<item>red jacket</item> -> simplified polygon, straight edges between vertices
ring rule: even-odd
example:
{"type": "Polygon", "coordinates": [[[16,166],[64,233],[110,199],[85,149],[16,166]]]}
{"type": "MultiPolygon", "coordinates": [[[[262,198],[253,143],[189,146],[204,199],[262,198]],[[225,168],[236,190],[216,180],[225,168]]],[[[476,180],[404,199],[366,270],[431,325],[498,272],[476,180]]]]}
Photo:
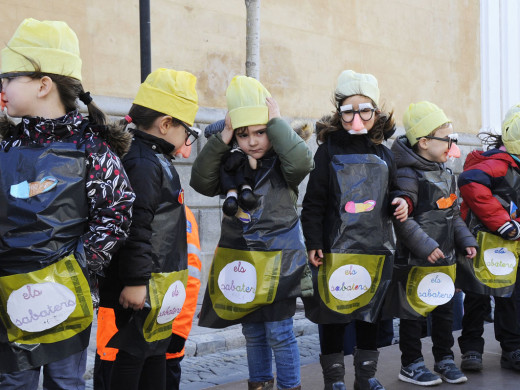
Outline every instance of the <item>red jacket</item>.
{"type": "MultiPolygon", "coordinates": [[[[514,168],[517,177],[520,173],[520,169],[517,163],[509,153],[497,149],[493,149],[485,152],[481,151],[473,151],[467,157],[464,166],[464,170],[459,177],[458,183],[463,201],[461,208],[462,217],[465,221],[470,209],[486,227],[492,232],[496,232],[502,225],[511,220],[510,213],[499,201],[494,195],[500,194],[502,199],[508,202],[513,202],[520,207],[518,200],[519,196],[515,190],[506,182],[505,178],[510,168],[514,168]]],[[[515,219],[520,223],[520,218],[515,219]]]]}

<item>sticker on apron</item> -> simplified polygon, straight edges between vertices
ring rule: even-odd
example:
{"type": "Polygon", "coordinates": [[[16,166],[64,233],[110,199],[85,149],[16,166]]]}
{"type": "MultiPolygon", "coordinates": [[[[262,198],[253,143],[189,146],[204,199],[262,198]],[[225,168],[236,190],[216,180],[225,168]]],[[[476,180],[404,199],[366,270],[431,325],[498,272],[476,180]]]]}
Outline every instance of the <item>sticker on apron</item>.
{"type": "Polygon", "coordinates": [[[253,264],[248,262],[238,260],[240,261],[234,261],[226,265],[220,272],[218,276],[218,286],[225,298],[236,304],[243,304],[251,302],[254,300],[257,286],[257,279],[256,270],[253,264]]]}
{"type": "Polygon", "coordinates": [[[42,269],[24,274],[9,275],[0,278],[0,316],[6,329],[9,341],[26,344],[49,343],[55,343],[70,338],[84,330],[91,324],[93,317],[93,307],[88,282],[74,256],[72,254],[42,269]]]}
{"type": "Polygon", "coordinates": [[[151,308],[144,322],[143,329],[143,336],[147,342],[152,342],[162,340],[170,337],[172,330],[172,322],[180,312],[184,303],[186,296],[186,288],[188,277],[188,269],[176,272],[162,273],[153,273],[149,283],[149,299],[151,308]]]}
{"type": "Polygon", "coordinates": [[[349,314],[370,303],[376,292],[380,282],[385,258],[385,255],[378,255],[330,253],[324,254],[323,265],[319,267],[318,274],[318,290],[323,303],[330,309],[343,314],[349,314]]]}
{"type": "Polygon", "coordinates": [[[280,274],[282,251],[267,252],[238,250],[226,248],[217,248],[210,272],[208,288],[213,307],[218,316],[226,320],[233,320],[238,319],[252,312],[258,308],[273,302],[277,292],[280,274]]]}
{"type": "Polygon", "coordinates": [[[409,304],[420,315],[425,316],[438,306],[448,303],[453,297],[455,293],[455,287],[454,283],[456,272],[456,264],[436,267],[428,266],[425,267],[417,266],[412,267],[408,275],[406,286],[406,297],[409,304]]]}
{"type": "Polygon", "coordinates": [[[506,240],[496,235],[489,233],[480,231],[477,236],[479,247],[477,255],[473,261],[473,266],[475,275],[480,282],[491,288],[499,288],[513,285],[516,281],[516,277],[518,261],[518,242],[514,241],[506,240]]]}
{"type": "Polygon", "coordinates": [[[64,285],[57,283],[45,282],[47,283],[27,284],[16,290],[11,293],[7,301],[7,312],[12,323],[25,332],[38,332],[46,330],[58,325],[66,320],[76,308],[76,299],[74,293],[64,285]]]}

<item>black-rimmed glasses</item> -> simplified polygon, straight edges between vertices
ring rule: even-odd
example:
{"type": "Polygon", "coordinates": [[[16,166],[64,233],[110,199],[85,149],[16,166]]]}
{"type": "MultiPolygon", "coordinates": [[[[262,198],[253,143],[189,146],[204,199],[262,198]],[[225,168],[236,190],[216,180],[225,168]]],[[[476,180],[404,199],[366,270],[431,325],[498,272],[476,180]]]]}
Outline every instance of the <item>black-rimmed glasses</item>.
{"type": "Polygon", "coordinates": [[[423,137],[417,137],[416,140],[420,140],[421,138],[432,139],[441,141],[448,142],[448,149],[450,149],[453,143],[457,144],[458,143],[458,139],[454,137],[446,136],[448,137],[443,138],[432,136],[425,136],[423,137]]]}
{"type": "Polygon", "coordinates": [[[193,144],[198,138],[202,131],[199,129],[194,127],[190,127],[185,124],[185,123],[181,121],[180,123],[184,128],[187,135],[186,138],[185,142],[185,146],[189,146],[193,144]]]}
{"type": "Polygon", "coordinates": [[[358,110],[349,110],[341,111],[341,109],[340,108],[340,113],[342,120],[346,123],[350,123],[354,120],[355,114],[359,114],[360,118],[364,121],[368,121],[372,118],[374,113],[376,109],[374,108],[367,108],[369,107],[358,110]]]}

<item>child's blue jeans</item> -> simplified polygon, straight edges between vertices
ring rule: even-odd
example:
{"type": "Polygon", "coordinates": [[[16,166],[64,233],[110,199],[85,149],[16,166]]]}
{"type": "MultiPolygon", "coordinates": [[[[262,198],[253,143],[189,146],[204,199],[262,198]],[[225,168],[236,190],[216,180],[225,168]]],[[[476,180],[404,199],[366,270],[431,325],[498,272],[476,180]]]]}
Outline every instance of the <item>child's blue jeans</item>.
{"type": "Polygon", "coordinates": [[[290,389],[300,385],[300,360],[299,351],[293,329],[293,318],[280,321],[257,323],[244,323],[242,327],[242,331],[245,336],[250,382],[263,382],[273,379],[272,362],[272,349],[275,358],[277,377],[277,387],[280,389],[290,389]]]}
{"type": "MultiPolygon", "coordinates": [[[[66,358],[43,366],[43,376],[44,374],[43,386],[44,390],[80,390],[85,389],[85,380],[82,378],[86,371],[87,355],[87,349],[66,358]]],[[[0,374],[0,388],[3,390],[37,390],[41,368],[38,368],[6,374],[0,374]]]]}

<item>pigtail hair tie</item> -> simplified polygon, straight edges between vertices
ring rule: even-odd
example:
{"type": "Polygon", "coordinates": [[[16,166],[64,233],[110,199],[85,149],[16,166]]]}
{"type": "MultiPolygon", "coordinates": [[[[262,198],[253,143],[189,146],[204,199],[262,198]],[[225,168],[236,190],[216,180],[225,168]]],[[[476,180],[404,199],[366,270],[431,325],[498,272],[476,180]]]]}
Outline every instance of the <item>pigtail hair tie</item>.
{"type": "Polygon", "coordinates": [[[90,94],[90,92],[81,92],[78,96],[79,100],[84,103],[84,104],[88,106],[93,100],[90,94]]]}
{"type": "Polygon", "coordinates": [[[132,118],[128,115],[127,114],[124,118],[128,123],[132,123],[132,118]]]}

